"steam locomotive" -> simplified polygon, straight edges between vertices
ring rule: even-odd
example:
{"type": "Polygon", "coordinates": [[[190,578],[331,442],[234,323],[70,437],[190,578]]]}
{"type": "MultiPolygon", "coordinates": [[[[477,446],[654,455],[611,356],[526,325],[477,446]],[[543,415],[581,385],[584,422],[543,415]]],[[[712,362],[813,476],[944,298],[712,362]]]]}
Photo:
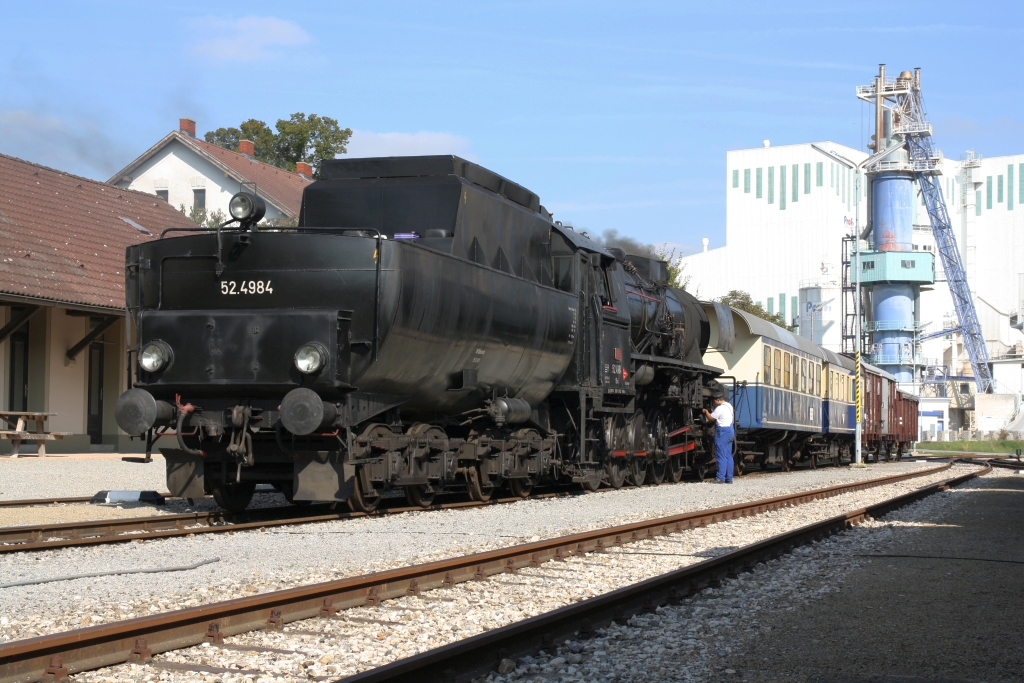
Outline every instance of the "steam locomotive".
{"type": "Polygon", "coordinates": [[[264,210],[260,197],[243,191],[230,200],[231,220],[215,231],[196,228],[127,249],[127,306],[135,337],[132,387],[118,398],[115,415],[122,430],[145,438],[149,451],[158,437],[173,430],[178,448],[162,448],[170,493],[187,498],[211,493],[226,510],[243,509],[259,483],[271,484],[292,501],[347,501],[353,510],[372,511],[390,491],[401,488],[411,504],[427,507],[443,489],[465,489],[473,500],[487,500],[500,489],[525,498],[537,484],[575,482],[587,490],[680,479],[684,472],[707,468],[712,459],[710,429],[700,417],[722,371],[703,363],[711,332],[708,314],[689,293],[671,287],[665,262],[604,247],[554,220],[534,193],[474,163],[450,155],[325,161],[319,179],[306,188],[297,229],[259,226],[264,210]]]}

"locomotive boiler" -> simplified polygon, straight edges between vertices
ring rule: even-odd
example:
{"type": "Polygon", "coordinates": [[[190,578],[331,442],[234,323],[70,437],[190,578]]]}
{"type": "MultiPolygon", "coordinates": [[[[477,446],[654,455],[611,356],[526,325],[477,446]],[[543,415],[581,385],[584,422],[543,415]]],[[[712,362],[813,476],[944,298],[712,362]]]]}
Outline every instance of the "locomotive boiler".
{"type": "Polygon", "coordinates": [[[439,490],[462,487],[478,501],[503,488],[524,497],[539,483],[575,482],[587,489],[678,478],[709,454],[700,412],[717,371],[701,361],[710,335],[707,315],[692,296],[669,285],[666,263],[609,249],[558,223],[529,190],[471,162],[450,155],[325,161],[319,179],[305,190],[297,229],[260,226],[261,199],[242,191],[231,202],[232,221],[215,230],[178,231],[127,249],[127,307],[136,343],[130,359],[135,381],[116,403],[118,426],[152,444],[159,435],[173,433],[178,448],[163,448],[170,492],[186,498],[211,493],[225,509],[245,508],[257,483],[270,483],[293,501],[348,501],[354,510],[372,510],[392,489],[401,488],[412,503],[428,507],[439,490]]]}

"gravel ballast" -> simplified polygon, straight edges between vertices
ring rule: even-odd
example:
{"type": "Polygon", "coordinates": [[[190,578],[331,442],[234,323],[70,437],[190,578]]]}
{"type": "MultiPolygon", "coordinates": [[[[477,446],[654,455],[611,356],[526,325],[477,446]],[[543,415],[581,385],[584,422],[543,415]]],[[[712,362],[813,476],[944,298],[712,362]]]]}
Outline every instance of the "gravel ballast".
{"type": "Polygon", "coordinates": [[[555,499],[529,500],[480,508],[417,512],[236,533],[206,534],[145,542],[0,555],[0,574],[8,582],[111,570],[156,567],[168,564],[188,565],[214,557],[222,557],[214,569],[151,575],[132,575],[60,582],[29,587],[0,589],[0,642],[119,619],[345,577],[614,525],[742,502],[935,467],[935,463],[889,463],[865,469],[833,468],[741,478],[734,484],[688,483],[612,491],[555,499]]]}
{"type": "MultiPolygon", "coordinates": [[[[696,562],[783,531],[875,502],[956,474],[945,472],[910,481],[853,493],[753,517],[722,523],[556,565],[550,564],[488,581],[462,584],[453,589],[387,602],[380,607],[346,611],[338,621],[316,620],[290,625],[292,629],[323,631],[317,635],[258,633],[231,639],[235,644],[297,650],[293,655],[275,654],[267,663],[267,654],[199,648],[163,655],[169,661],[207,661],[212,665],[259,672],[286,680],[307,680],[307,676],[345,674],[374,666],[548,610],[696,562]]],[[[153,667],[125,667],[80,675],[80,680],[107,680],[103,677],[143,679],[148,676],[172,680],[204,680],[200,674],[160,671],[153,667]]],[[[560,530],[559,534],[639,519],[635,512],[628,518],[560,530]]],[[[738,492],[739,488],[705,484],[679,488],[695,489],[738,492]]],[[[123,603],[118,618],[126,618],[142,605],[123,603]]],[[[470,512],[493,512],[546,502],[530,501],[520,504],[470,512]]],[[[869,479],[907,466],[876,468],[869,479]]],[[[640,495],[659,489],[616,492],[610,496],[640,495]]],[[[606,496],[587,496],[553,503],[591,501],[606,496]]],[[[726,504],[720,500],[688,508],[694,509],[726,504]]],[[[769,495],[752,495],[756,499],[781,494],[777,484],[769,495]]],[[[559,664],[571,664],[578,652],[572,652],[559,664]]],[[[583,669],[575,666],[571,680],[592,680],[574,676],[583,669]]],[[[163,600],[152,607],[156,611],[170,604],[163,600]]],[[[610,500],[597,507],[608,514],[610,500]]],[[[18,624],[19,632],[33,628],[27,624],[18,624]]],[[[529,664],[522,670],[516,678],[531,672],[529,664]]],[[[649,517],[681,511],[678,507],[649,517]]],[[[422,514],[407,517],[411,521],[427,516],[422,514]]],[[[750,478],[751,487],[765,485],[750,478]]],[[[237,680],[226,673],[223,680],[237,680]]],[[[545,517],[536,513],[527,519],[545,517]]],[[[237,673],[240,683],[246,677],[237,673]]]]}
{"type": "Polygon", "coordinates": [[[119,457],[81,458],[56,456],[43,458],[18,458],[0,457],[0,500],[36,499],[40,498],[92,496],[102,490],[139,490],[166,491],[166,475],[164,459],[155,456],[152,463],[131,463],[122,461],[119,457]]]}

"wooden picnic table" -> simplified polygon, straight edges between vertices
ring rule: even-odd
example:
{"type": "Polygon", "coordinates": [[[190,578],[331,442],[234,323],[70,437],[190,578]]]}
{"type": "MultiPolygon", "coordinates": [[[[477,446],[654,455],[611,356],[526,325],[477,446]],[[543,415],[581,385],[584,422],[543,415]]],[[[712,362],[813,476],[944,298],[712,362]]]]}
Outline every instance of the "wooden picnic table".
{"type": "Polygon", "coordinates": [[[19,456],[18,450],[23,441],[37,441],[37,456],[46,457],[45,442],[51,440],[60,440],[71,432],[50,432],[45,429],[45,425],[49,417],[55,416],[57,413],[51,413],[32,411],[0,411],[0,420],[5,421],[7,429],[0,429],[0,438],[12,440],[12,451],[10,457],[15,458],[19,456]],[[28,421],[34,423],[34,432],[26,429],[28,421]]]}

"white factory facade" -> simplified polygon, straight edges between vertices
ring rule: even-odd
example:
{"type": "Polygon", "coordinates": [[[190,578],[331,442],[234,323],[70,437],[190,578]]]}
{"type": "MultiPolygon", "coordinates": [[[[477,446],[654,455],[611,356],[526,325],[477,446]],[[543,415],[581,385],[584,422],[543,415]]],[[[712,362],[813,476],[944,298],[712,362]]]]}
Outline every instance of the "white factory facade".
{"type": "MultiPolygon", "coordinates": [[[[692,277],[690,287],[703,300],[718,298],[732,290],[745,291],[771,313],[780,313],[805,336],[832,350],[842,351],[842,316],[843,238],[866,226],[865,177],[855,168],[868,157],[867,153],[829,141],[771,147],[767,142],[761,147],[726,152],[726,246],[684,256],[685,275],[692,277]]],[[[1024,335],[1018,327],[1024,311],[1024,154],[985,158],[966,155],[960,160],[945,159],[941,164],[940,184],[957,238],[993,367],[996,391],[1005,396],[997,412],[1011,404],[1010,413],[1022,413],[1020,394],[1024,393],[1024,335]]],[[[913,235],[913,250],[935,253],[936,283],[923,289],[917,306],[922,336],[957,323],[954,308],[933,239],[928,215],[918,192],[913,235]]],[[[972,374],[957,335],[926,339],[921,346],[922,363],[957,377],[972,374]]],[[[934,411],[922,406],[922,425],[933,430],[961,426],[948,410],[934,411]]],[[[974,426],[996,430],[993,420],[984,426],[980,411],[974,426]]]]}

